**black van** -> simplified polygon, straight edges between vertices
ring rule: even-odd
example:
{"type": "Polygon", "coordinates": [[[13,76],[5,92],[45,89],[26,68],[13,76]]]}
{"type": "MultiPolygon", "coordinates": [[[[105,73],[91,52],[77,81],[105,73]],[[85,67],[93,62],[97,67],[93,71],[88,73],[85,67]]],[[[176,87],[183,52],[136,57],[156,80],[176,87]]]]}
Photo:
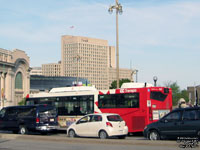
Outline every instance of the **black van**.
{"type": "Polygon", "coordinates": [[[13,131],[13,133],[28,134],[28,131],[39,131],[40,133],[45,134],[50,131],[56,130],[58,126],[58,121],[57,117],[58,117],[56,108],[52,106],[46,105],[34,105],[32,106],[15,106],[5,107],[1,109],[0,114],[0,130],[6,130],[13,131]]]}
{"type": "Polygon", "coordinates": [[[151,140],[157,140],[167,138],[187,137],[199,137],[200,139],[200,107],[189,107],[187,108],[180,108],[176,109],[169,113],[158,121],[150,124],[145,127],[144,132],[143,132],[145,137],[151,140]]]}

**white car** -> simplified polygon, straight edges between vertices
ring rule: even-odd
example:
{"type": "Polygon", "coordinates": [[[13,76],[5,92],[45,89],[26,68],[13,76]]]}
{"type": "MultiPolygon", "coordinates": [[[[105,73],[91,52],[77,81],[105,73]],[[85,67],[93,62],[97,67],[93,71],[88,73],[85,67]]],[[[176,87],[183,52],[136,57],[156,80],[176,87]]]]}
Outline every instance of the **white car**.
{"type": "Polygon", "coordinates": [[[106,139],[106,138],[114,136],[124,140],[128,133],[128,128],[125,122],[118,114],[104,113],[98,113],[96,114],[90,114],[83,117],[69,126],[69,127],[67,130],[68,136],[71,137],[79,136],[86,137],[98,137],[102,139],[106,139]]]}

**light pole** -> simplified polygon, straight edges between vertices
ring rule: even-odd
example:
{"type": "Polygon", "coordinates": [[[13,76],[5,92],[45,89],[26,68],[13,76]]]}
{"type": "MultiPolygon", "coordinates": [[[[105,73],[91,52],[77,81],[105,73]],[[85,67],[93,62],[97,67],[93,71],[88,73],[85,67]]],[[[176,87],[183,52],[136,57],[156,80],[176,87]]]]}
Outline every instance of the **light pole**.
{"type": "Polygon", "coordinates": [[[119,48],[118,33],[118,13],[121,14],[122,14],[123,10],[122,12],[122,7],[120,3],[118,3],[118,0],[116,0],[116,4],[114,5],[109,7],[108,12],[111,13],[113,12],[113,9],[116,9],[116,52],[117,66],[116,74],[117,78],[117,88],[119,88],[119,48]]]}
{"type": "Polygon", "coordinates": [[[74,58],[74,59],[77,63],[77,78],[76,83],[78,86],[78,79],[79,81],[78,76],[79,78],[78,71],[79,71],[78,66],[78,62],[79,62],[81,57],[78,55],[77,54],[74,58]]]}

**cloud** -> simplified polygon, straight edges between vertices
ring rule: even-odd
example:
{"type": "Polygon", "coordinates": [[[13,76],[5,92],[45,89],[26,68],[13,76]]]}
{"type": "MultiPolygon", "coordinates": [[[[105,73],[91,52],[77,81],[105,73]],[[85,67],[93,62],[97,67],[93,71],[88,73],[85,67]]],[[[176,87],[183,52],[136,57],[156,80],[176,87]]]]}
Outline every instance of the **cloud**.
{"type": "MultiPolygon", "coordinates": [[[[200,46],[199,42],[200,38],[200,2],[193,0],[188,1],[184,0],[141,0],[139,1],[119,0],[123,7],[123,14],[119,16],[119,29],[120,63],[121,66],[129,68],[130,60],[133,60],[135,66],[138,67],[141,78],[152,79],[148,76],[150,71],[152,75],[158,73],[160,77],[159,78],[163,80],[169,76],[168,80],[177,78],[175,74],[179,75],[185,72],[184,65],[178,63],[180,71],[176,72],[177,66],[173,63],[177,58],[178,60],[187,59],[188,66],[196,66],[197,62],[193,63],[192,60],[198,60],[200,46]],[[168,75],[162,73],[163,64],[167,69],[168,75]]],[[[67,34],[92,37],[108,40],[109,45],[115,45],[115,12],[110,15],[107,10],[110,4],[114,4],[114,1],[100,0],[96,1],[88,0],[65,1],[61,0],[59,1],[53,0],[33,1],[29,2],[25,0],[9,4],[7,0],[2,2],[0,8],[0,16],[1,20],[0,27],[0,41],[6,41],[0,43],[4,47],[29,49],[29,54],[31,57],[32,66],[44,63],[43,57],[45,52],[51,51],[53,54],[48,54],[47,58],[50,63],[56,60],[60,60],[60,41],[61,35],[67,34]],[[74,29],[70,29],[70,26],[74,26],[74,29]],[[39,57],[38,53],[43,53],[39,57]],[[55,53],[58,55],[53,55],[55,53]]],[[[200,74],[197,70],[192,69],[193,73],[200,74]]],[[[187,71],[183,77],[190,76],[187,71]]]]}
{"type": "Polygon", "coordinates": [[[126,6],[123,14],[120,19],[120,32],[123,39],[127,39],[129,40],[124,40],[125,44],[123,45],[130,43],[138,45],[161,46],[176,46],[174,45],[180,46],[181,42],[183,46],[183,42],[184,40],[184,45],[191,41],[195,38],[199,36],[200,32],[197,28],[200,24],[199,20],[200,16],[199,9],[200,3],[188,3],[184,2],[182,3],[174,3],[166,5],[147,6],[142,8],[135,8],[132,6],[126,6]],[[132,38],[125,38],[130,37],[132,38]]]}

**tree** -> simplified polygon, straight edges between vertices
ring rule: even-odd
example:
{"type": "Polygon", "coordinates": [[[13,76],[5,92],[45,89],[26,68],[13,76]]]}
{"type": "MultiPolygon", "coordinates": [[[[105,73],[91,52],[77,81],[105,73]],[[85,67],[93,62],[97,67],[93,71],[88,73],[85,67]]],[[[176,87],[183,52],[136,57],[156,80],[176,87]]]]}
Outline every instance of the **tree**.
{"type": "Polygon", "coordinates": [[[168,82],[164,83],[164,86],[168,87],[172,89],[172,96],[173,102],[173,106],[177,105],[178,102],[180,98],[184,98],[186,101],[187,103],[189,100],[188,94],[187,90],[183,89],[185,90],[180,90],[180,88],[178,84],[176,83],[178,82],[166,81],[168,82]]]}
{"type": "Polygon", "coordinates": [[[19,103],[18,101],[18,105],[25,105],[25,102],[26,98],[23,98],[19,103]]]}
{"type": "MultiPolygon", "coordinates": [[[[119,86],[120,88],[122,84],[125,83],[132,82],[128,79],[120,79],[119,82],[119,86]]],[[[116,89],[117,87],[117,81],[115,79],[111,84],[110,89],[116,89]]]]}

